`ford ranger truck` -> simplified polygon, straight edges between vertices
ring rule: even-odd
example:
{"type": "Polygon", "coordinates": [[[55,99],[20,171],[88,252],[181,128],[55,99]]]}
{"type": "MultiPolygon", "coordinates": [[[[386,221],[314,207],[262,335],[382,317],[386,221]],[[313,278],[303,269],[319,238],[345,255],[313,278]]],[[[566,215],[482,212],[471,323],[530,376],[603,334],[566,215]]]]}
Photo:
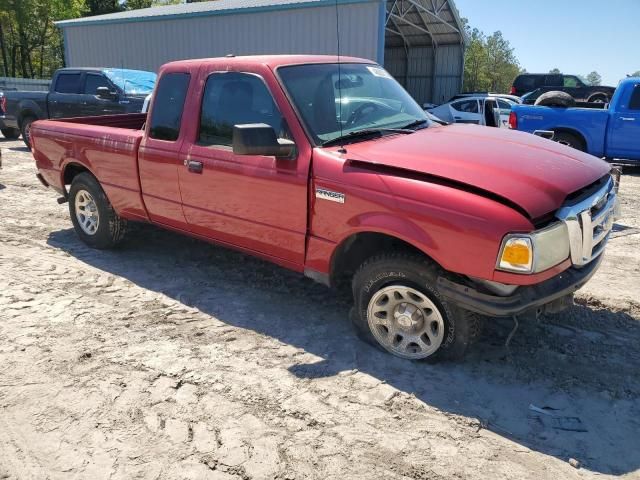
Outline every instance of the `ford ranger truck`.
{"type": "Polygon", "coordinates": [[[599,157],[624,159],[634,161],[640,161],[640,77],[633,77],[622,80],[606,109],[582,108],[567,108],[521,105],[515,106],[512,110],[509,121],[511,128],[531,133],[542,131],[552,131],[556,141],[599,157]]]}
{"type": "Polygon", "coordinates": [[[350,319],[364,338],[392,354],[408,359],[461,358],[478,331],[479,314],[510,317],[532,311],[555,312],[598,270],[611,228],[616,195],[608,164],[588,154],[525,133],[467,125],[437,125],[382,67],[365,59],[325,56],[247,56],[173,62],[162,66],[148,113],[37,122],[32,127],[33,153],[41,182],[57,191],[60,203],[68,201],[71,220],[80,240],[97,249],[111,248],[123,240],[129,221],[145,222],[258,256],[332,287],[349,279],[355,300],[350,319]]]}

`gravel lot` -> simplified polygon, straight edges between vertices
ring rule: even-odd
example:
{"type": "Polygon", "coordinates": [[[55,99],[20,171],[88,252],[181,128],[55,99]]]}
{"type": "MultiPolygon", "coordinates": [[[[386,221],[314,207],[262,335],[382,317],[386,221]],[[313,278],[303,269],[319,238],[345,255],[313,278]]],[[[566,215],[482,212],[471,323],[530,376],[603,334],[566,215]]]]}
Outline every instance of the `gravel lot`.
{"type": "Polygon", "coordinates": [[[33,159],[20,142],[1,141],[3,168],[0,172],[0,479],[310,479],[465,479],[469,478],[578,479],[613,476],[640,477],[640,170],[628,170],[622,181],[623,212],[599,274],[579,293],[576,306],[562,314],[524,323],[507,350],[504,345],[511,321],[488,320],[483,337],[463,363],[433,365],[397,360],[358,341],[347,320],[349,301],[302,277],[250,257],[144,225],[136,226],[120,250],[103,252],[84,247],[72,230],[66,205],[57,205],[56,194],[37,183],[33,159]],[[529,405],[558,409],[534,412],[529,405]]]}

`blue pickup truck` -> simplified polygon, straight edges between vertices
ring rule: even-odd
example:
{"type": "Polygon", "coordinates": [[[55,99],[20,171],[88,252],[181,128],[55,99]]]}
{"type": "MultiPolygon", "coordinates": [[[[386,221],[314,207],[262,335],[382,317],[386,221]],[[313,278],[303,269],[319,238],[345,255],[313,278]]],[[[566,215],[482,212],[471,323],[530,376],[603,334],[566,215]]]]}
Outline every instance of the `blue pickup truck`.
{"type": "Polygon", "coordinates": [[[622,81],[617,88],[607,108],[570,108],[524,105],[514,106],[511,112],[509,122],[511,128],[531,133],[538,131],[552,131],[554,140],[598,157],[613,158],[640,161],[640,77],[631,77],[622,81]]]}

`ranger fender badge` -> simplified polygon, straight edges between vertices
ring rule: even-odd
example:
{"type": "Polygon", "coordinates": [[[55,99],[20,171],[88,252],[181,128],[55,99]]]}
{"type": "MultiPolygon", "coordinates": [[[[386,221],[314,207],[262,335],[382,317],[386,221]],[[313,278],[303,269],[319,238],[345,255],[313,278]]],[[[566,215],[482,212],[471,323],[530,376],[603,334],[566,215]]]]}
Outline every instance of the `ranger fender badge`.
{"type": "Polygon", "coordinates": [[[316,187],[315,194],[316,198],[323,199],[343,204],[345,201],[345,195],[342,193],[336,192],[322,188],[316,187]]]}

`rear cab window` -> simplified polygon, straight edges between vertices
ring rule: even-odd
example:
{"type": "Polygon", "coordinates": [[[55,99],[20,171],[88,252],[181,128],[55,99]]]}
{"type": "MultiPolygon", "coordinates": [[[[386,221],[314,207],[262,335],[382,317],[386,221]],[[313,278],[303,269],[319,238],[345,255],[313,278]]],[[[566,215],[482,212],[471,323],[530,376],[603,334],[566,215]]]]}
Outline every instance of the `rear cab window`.
{"type": "Polygon", "coordinates": [[[190,80],[190,74],[183,72],[171,72],[163,75],[159,81],[151,114],[149,133],[149,137],[157,140],[176,141],[179,136],[183,111],[190,80]]]}
{"type": "Polygon", "coordinates": [[[68,94],[75,94],[80,93],[81,73],[59,73],[57,77],[54,89],[55,93],[68,94]]]}
{"type": "Polygon", "coordinates": [[[640,111],[640,84],[634,86],[629,105],[629,110],[640,111]]]}
{"type": "Polygon", "coordinates": [[[530,91],[536,88],[538,83],[536,75],[530,75],[524,74],[526,75],[521,75],[516,78],[514,85],[517,89],[522,90],[530,91]]]}

